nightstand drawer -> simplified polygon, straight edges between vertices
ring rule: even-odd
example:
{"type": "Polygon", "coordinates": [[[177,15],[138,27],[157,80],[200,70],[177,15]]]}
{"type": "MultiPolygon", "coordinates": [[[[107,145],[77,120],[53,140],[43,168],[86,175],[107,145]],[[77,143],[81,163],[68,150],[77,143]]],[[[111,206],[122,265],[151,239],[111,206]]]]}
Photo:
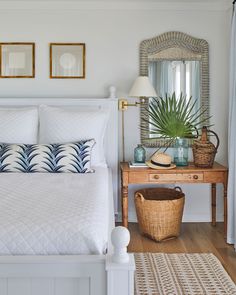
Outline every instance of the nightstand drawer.
{"type": "Polygon", "coordinates": [[[189,182],[187,181],[194,182],[202,182],[204,177],[203,178],[203,173],[188,173],[164,174],[157,174],[152,173],[154,174],[149,174],[149,181],[152,182],[172,182],[170,181],[176,182],[180,181],[189,182]]]}

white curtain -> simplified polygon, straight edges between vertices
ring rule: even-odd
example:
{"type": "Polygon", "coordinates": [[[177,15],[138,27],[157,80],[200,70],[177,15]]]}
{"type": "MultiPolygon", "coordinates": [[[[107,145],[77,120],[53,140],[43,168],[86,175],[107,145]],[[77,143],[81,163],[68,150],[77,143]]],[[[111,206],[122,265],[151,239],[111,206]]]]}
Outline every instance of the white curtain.
{"type": "Polygon", "coordinates": [[[149,73],[148,76],[149,76],[151,84],[152,84],[156,91],[159,97],[160,94],[159,91],[159,82],[158,84],[159,80],[158,73],[159,72],[158,68],[160,65],[156,61],[152,61],[150,62],[149,63],[148,69],[149,73]]]}
{"type": "Polygon", "coordinates": [[[228,149],[229,168],[228,191],[228,222],[227,243],[234,244],[234,248],[236,248],[236,13],[234,8],[232,23],[231,36],[230,61],[230,79],[229,102],[229,128],[228,143],[229,151],[228,149]]]}
{"type": "Polygon", "coordinates": [[[156,91],[158,95],[163,97],[167,94],[172,94],[173,90],[172,71],[171,61],[153,61],[149,63],[149,76],[152,84],[156,91]]]}
{"type": "Polygon", "coordinates": [[[160,84],[160,93],[163,98],[166,94],[172,94],[173,90],[173,82],[172,65],[171,61],[162,61],[161,66],[160,84]]]}
{"type": "Polygon", "coordinates": [[[190,64],[191,64],[190,71],[190,80],[191,78],[190,85],[191,85],[190,90],[190,96],[192,96],[194,101],[196,100],[197,104],[196,102],[195,110],[196,110],[200,108],[200,87],[200,72],[199,61],[191,61],[190,64]]]}

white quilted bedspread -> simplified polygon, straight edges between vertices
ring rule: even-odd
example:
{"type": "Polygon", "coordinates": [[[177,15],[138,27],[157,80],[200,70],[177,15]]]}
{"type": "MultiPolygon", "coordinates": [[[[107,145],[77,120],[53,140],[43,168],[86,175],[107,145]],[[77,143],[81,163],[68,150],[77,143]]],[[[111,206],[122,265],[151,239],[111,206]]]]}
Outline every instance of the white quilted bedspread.
{"type": "Polygon", "coordinates": [[[108,212],[109,208],[108,195],[108,186],[109,176],[108,169],[98,167],[95,173],[87,174],[75,174],[67,173],[61,174],[39,173],[35,174],[13,173],[4,173],[0,174],[0,255],[33,255],[74,254],[101,254],[105,252],[107,246],[108,236],[108,212]]]}

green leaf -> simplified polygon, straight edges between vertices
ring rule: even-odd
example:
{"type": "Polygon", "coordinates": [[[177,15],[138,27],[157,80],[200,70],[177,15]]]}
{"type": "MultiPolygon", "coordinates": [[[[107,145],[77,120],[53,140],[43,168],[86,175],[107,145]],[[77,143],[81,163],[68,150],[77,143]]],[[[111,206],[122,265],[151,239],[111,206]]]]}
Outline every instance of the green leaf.
{"type": "Polygon", "coordinates": [[[171,95],[166,94],[164,98],[163,97],[157,98],[152,99],[147,110],[147,116],[141,118],[141,129],[154,136],[152,138],[156,137],[169,138],[171,143],[178,137],[191,137],[199,127],[202,123],[206,122],[210,118],[201,119],[206,110],[202,110],[202,108],[200,108],[195,111],[194,110],[197,100],[193,101],[192,96],[188,99],[181,93],[180,97],[177,100],[175,92],[171,95]]]}

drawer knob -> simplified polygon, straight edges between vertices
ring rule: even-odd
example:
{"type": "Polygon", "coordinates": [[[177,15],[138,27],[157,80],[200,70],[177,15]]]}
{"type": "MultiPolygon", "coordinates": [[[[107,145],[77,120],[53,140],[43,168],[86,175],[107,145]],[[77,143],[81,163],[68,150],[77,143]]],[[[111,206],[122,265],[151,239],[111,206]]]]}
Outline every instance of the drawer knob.
{"type": "Polygon", "coordinates": [[[159,179],[159,175],[154,175],[154,179],[159,179]]]}
{"type": "Polygon", "coordinates": [[[194,175],[193,177],[196,181],[198,179],[198,175],[194,175]]]}

